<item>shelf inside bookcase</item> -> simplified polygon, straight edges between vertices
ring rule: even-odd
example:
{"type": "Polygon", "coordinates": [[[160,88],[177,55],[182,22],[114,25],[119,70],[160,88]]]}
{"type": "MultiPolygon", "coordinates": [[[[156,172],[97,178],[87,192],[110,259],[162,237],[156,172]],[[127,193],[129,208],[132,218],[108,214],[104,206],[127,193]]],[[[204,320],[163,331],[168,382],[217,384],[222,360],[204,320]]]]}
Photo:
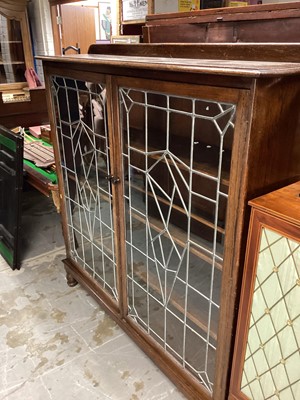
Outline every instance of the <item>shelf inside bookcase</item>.
{"type": "MultiPolygon", "coordinates": [[[[189,216],[194,220],[199,223],[207,226],[212,229],[216,228],[215,227],[214,223],[213,222],[206,219],[200,215],[192,212],[189,216]]],[[[130,185],[133,189],[149,196],[153,201],[154,197],[154,196],[152,192],[147,191],[149,192],[146,193],[145,189],[141,188],[141,186],[139,186],[131,182],[130,185]]],[[[185,214],[185,212],[184,208],[179,206],[175,204],[172,205],[173,209],[177,211],[181,214],[185,214]]],[[[157,196],[156,197],[157,199],[162,205],[169,206],[169,202],[165,199],[163,197],[157,196]]],[[[225,229],[220,226],[216,226],[217,231],[223,234],[225,233],[225,229]]],[[[128,186],[128,182],[125,182],[125,185],[128,186]]]]}
{"type": "MultiPolygon", "coordinates": [[[[194,159],[192,167],[195,171],[216,179],[218,178],[219,147],[202,142],[198,142],[194,148],[194,159]]],[[[134,138],[130,143],[128,148],[141,153],[145,153],[146,155],[154,160],[158,160],[161,156],[162,151],[165,147],[161,139],[163,135],[158,132],[148,133],[151,138],[151,145],[147,145],[147,150],[145,144],[137,140],[139,137],[143,137],[144,133],[143,131],[130,127],[131,134],[134,138]]],[[[187,155],[190,151],[187,147],[190,143],[179,137],[175,139],[177,143],[172,145],[169,149],[169,151],[179,157],[182,162],[188,167],[190,167],[190,159],[187,155]]],[[[225,194],[228,192],[231,155],[231,150],[224,149],[222,156],[222,163],[223,169],[221,179],[221,184],[225,194]]],[[[181,163],[177,163],[179,169],[184,169],[181,163]]]]}

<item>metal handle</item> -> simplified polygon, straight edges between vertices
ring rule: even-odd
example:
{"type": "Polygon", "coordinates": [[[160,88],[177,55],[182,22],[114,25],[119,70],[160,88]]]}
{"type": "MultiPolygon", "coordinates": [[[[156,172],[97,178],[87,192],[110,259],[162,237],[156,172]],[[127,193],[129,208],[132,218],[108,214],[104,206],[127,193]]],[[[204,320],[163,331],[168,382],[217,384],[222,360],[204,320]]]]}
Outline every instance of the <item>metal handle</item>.
{"type": "Polygon", "coordinates": [[[108,175],[107,177],[106,175],[106,179],[110,181],[112,184],[116,184],[120,182],[120,178],[112,175],[108,175]]]}
{"type": "Polygon", "coordinates": [[[77,54],[80,54],[80,48],[78,43],[76,43],[76,46],[72,46],[72,45],[65,47],[67,48],[63,47],[62,50],[62,54],[65,55],[66,51],[70,50],[71,49],[77,52],[77,54]]]}

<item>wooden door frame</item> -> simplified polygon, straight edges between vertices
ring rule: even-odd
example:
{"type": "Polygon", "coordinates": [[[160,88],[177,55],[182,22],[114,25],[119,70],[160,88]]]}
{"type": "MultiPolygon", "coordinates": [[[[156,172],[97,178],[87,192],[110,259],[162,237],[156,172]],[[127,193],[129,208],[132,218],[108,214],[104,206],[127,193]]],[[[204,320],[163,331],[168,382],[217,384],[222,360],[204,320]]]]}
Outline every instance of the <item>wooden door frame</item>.
{"type": "Polygon", "coordinates": [[[53,34],[53,39],[54,45],[55,55],[61,55],[62,53],[62,48],[61,44],[60,31],[59,24],[57,23],[57,19],[60,13],[58,15],[58,9],[59,5],[50,5],[51,21],[52,28],[53,34]]]}

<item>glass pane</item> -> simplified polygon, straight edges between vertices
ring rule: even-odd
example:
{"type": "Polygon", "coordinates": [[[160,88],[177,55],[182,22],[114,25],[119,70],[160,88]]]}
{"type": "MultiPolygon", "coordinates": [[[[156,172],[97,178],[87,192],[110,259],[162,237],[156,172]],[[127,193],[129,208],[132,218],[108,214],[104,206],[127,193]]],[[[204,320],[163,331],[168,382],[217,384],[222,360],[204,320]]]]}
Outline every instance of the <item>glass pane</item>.
{"type": "Polygon", "coordinates": [[[105,85],[101,83],[95,83],[87,82],[55,76],[52,80],[55,107],[57,115],[57,127],[65,189],[65,195],[70,246],[73,259],[107,290],[114,298],[118,298],[116,278],[116,267],[114,245],[114,232],[112,210],[112,196],[110,184],[106,178],[110,173],[109,155],[110,151],[107,124],[107,119],[105,85]]]}
{"type": "Polygon", "coordinates": [[[0,14],[0,84],[7,83],[23,82],[26,80],[24,75],[26,70],[21,31],[20,21],[15,20],[11,20],[0,14]]]}
{"type": "Polygon", "coordinates": [[[138,323],[187,369],[193,373],[209,391],[213,391],[213,384],[218,325],[228,190],[235,113],[236,107],[231,104],[151,92],[152,91],[119,88],[120,97],[123,157],[126,205],[125,209],[129,306],[129,315],[138,323]]]}
{"type": "Polygon", "coordinates": [[[249,399],[268,398],[288,399],[295,400],[299,398],[300,390],[300,377],[299,373],[300,357],[299,349],[300,343],[300,244],[267,228],[263,228],[257,265],[255,287],[253,296],[247,344],[247,350],[245,358],[241,386],[241,390],[249,399]]]}

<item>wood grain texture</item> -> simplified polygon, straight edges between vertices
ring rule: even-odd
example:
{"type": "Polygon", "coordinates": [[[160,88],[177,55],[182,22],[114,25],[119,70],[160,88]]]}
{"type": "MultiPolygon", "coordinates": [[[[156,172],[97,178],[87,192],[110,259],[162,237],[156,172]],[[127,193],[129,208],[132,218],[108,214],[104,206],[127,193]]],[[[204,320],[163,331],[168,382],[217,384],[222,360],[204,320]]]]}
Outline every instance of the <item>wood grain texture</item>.
{"type": "MultiPolygon", "coordinates": [[[[265,77],[297,75],[300,73],[300,65],[296,63],[288,62],[247,61],[243,60],[239,61],[233,60],[219,60],[172,58],[172,63],[170,63],[170,59],[165,57],[150,57],[136,56],[110,55],[104,54],[100,55],[84,54],[78,54],[80,55],[60,56],[55,57],[49,56],[36,57],[39,59],[67,63],[74,63],[79,61],[83,66],[84,64],[101,66],[102,65],[121,68],[127,67],[148,70],[175,72],[182,72],[210,75],[257,77],[267,76],[265,77]]],[[[109,46],[119,46],[117,45],[106,45],[109,46]]],[[[134,46],[141,46],[139,45],[131,45],[134,46]]]]}
{"type": "Polygon", "coordinates": [[[282,219],[292,223],[297,226],[300,226],[300,181],[294,183],[255,199],[252,200],[248,203],[254,208],[282,219]]]}
{"type": "Polygon", "coordinates": [[[220,16],[225,20],[242,20],[240,19],[248,20],[260,18],[271,19],[275,16],[279,16],[282,18],[290,17],[291,18],[300,15],[300,2],[294,2],[292,3],[266,4],[262,5],[254,5],[243,7],[226,7],[220,8],[206,9],[189,12],[179,12],[158,14],[148,15],[146,18],[146,24],[149,21],[155,21],[156,24],[168,24],[172,20],[179,21],[183,19],[190,22],[199,20],[212,21],[216,21],[220,16]]]}
{"type": "Polygon", "coordinates": [[[2,8],[10,12],[21,12],[21,13],[25,11],[27,6],[28,0],[2,0],[0,8],[2,8]]]}
{"type": "MultiPolygon", "coordinates": [[[[62,26],[61,24],[62,34],[62,47],[65,48],[71,45],[77,47],[77,43],[80,49],[81,53],[87,53],[90,44],[96,42],[95,21],[95,16],[93,8],[73,6],[69,5],[62,5],[61,8],[62,26]]],[[[69,52],[72,53],[72,50],[69,52]]]]}
{"type": "MultiPolygon", "coordinates": [[[[258,255],[258,248],[260,240],[260,232],[256,213],[252,213],[249,226],[248,244],[246,254],[245,269],[241,293],[241,298],[244,299],[245,289],[246,285],[248,288],[247,293],[253,292],[253,286],[255,282],[253,270],[256,264],[258,255]]],[[[250,304],[246,302],[241,302],[239,309],[239,321],[243,326],[243,331],[240,331],[240,325],[238,325],[236,336],[237,339],[235,343],[235,354],[241,355],[245,353],[246,344],[245,337],[242,336],[243,332],[246,334],[249,326],[249,322],[246,317],[250,310],[250,304]]],[[[239,356],[235,356],[232,367],[230,395],[235,399],[242,400],[242,394],[239,387],[241,381],[242,371],[242,357],[239,356]]]]}
{"type": "Polygon", "coordinates": [[[49,119],[47,106],[46,99],[45,88],[40,87],[35,89],[30,90],[30,101],[23,102],[3,103],[2,96],[0,96],[0,123],[8,128],[12,128],[17,126],[30,127],[28,126],[43,125],[48,124],[49,119]]]}
{"type": "Polygon", "coordinates": [[[300,62],[299,44],[265,43],[262,44],[253,42],[250,43],[196,43],[198,44],[186,43],[183,45],[179,43],[168,44],[154,43],[149,44],[129,45],[124,46],[116,44],[112,46],[93,44],[89,47],[88,54],[109,54],[134,55],[166,57],[174,57],[202,59],[238,60],[257,61],[300,62]]]}
{"type": "Polygon", "coordinates": [[[204,42],[208,43],[241,42],[254,42],[265,43],[270,42],[275,43],[300,42],[300,36],[299,26],[300,16],[300,3],[290,3],[286,4],[274,4],[258,5],[243,7],[228,7],[216,9],[211,9],[182,13],[170,13],[146,16],[146,24],[143,28],[143,33],[145,42],[150,43],[197,43],[204,42]]]}
{"type": "Polygon", "coordinates": [[[218,335],[223,340],[219,340],[217,353],[216,364],[214,394],[213,398],[225,400],[227,398],[230,366],[233,350],[233,342],[232,342],[236,320],[236,312],[238,303],[242,269],[246,245],[246,240],[249,216],[249,211],[246,206],[248,169],[247,168],[247,159],[251,146],[250,137],[251,105],[253,101],[253,93],[244,91],[240,95],[236,120],[236,132],[239,132],[235,136],[232,153],[231,172],[228,205],[226,220],[225,250],[221,294],[221,308],[218,335]]]}
{"type": "Polygon", "coordinates": [[[281,79],[267,80],[261,79],[255,81],[255,99],[253,105],[253,115],[251,121],[251,150],[247,162],[247,167],[249,171],[247,187],[248,189],[248,200],[271,191],[295,181],[299,175],[300,167],[300,158],[294,156],[300,152],[300,119],[298,109],[300,102],[300,90],[298,78],[279,78],[281,79]],[[265,166],[260,170],[261,164],[265,166]]]}
{"type": "Polygon", "coordinates": [[[124,217],[124,198],[123,200],[124,187],[122,165],[121,131],[119,125],[113,122],[120,120],[120,113],[118,101],[118,87],[112,81],[111,77],[108,77],[106,81],[108,116],[108,123],[110,150],[110,173],[120,181],[116,184],[111,184],[112,188],[113,204],[114,211],[113,216],[114,235],[116,239],[114,244],[115,248],[117,271],[117,275],[118,295],[120,300],[119,304],[121,316],[123,317],[127,314],[128,306],[127,281],[126,280],[127,271],[126,264],[125,224],[124,217]]]}
{"type": "Polygon", "coordinates": [[[58,11],[56,6],[52,5],[50,7],[51,19],[51,23],[53,35],[54,49],[55,54],[57,55],[62,54],[61,45],[61,41],[60,37],[59,26],[57,23],[58,11]]]}

